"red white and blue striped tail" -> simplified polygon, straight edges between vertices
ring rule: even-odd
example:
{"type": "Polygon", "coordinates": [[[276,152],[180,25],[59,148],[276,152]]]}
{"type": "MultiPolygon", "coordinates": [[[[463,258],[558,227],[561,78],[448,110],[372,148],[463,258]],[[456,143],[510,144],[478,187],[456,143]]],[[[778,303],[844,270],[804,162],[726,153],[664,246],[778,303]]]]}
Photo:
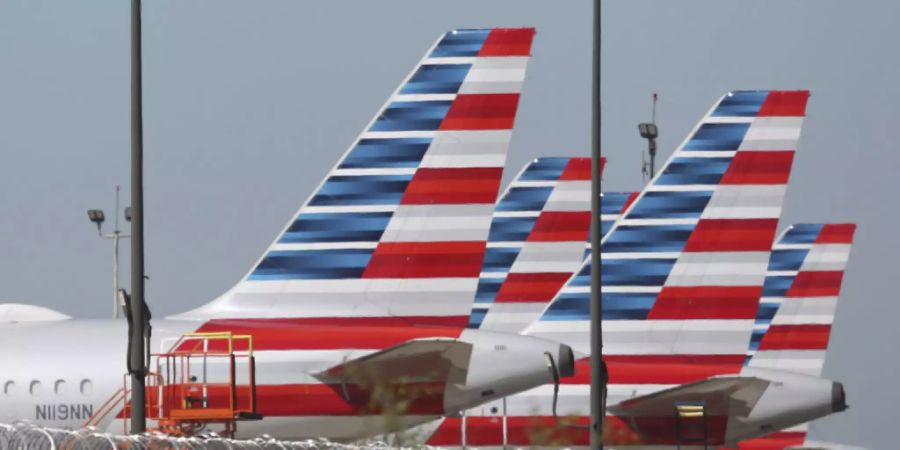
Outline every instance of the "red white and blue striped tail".
{"type": "MultiPolygon", "coordinates": [[[[809,95],[808,91],[738,91],[722,96],[602,241],[603,262],[602,275],[604,350],[608,364],[652,362],[689,362],[710,367],[707,376],[722,373],[738,373],[744,365],[776,229],[809,95]]],[[[589,259],[525,333],[556,339],[587,355],[590,351],[589,324],[590,263],[589,259]]]]}
{"type": "Polygon", "coordinates": [[[494,213],[476,298],[468,327],[518,333],[537,318],[570,276],[580,267],[590,227],[591,158],[550,157],[537,159],[526,165],[510,185],[498,203],[494,213]]]}
{"type": "Polygon", "coordinates": [[[855,224],[796,224],[787,229],[775,245],[770,259],[764,288],[748,353],[747,365],[753,367],[765,367],[821,376],[830,334],[844,274],[849,257],[855,231],[855,224]]]}
{"type": "Polygon", "coordinates": [[[342,322],[466,325],[476,291],[490,225],[535,32],[532,28],[455,30],[442,35],[369,124],[245,278],[225,294],[210,303],[176,318],[306,318],[342,322]]]}

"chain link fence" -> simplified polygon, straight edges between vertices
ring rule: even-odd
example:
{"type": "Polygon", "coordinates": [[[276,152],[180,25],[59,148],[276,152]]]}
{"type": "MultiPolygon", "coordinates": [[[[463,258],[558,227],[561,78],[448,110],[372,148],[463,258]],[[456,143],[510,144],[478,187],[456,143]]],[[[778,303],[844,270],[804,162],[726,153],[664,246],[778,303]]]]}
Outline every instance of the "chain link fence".
{"type": "MultiPolygon", "coordinates": [[[[195,437],[173,437],[160,434],[149,434],[126,436],[118,436],[100,432],[92,429],[68,430],[40,427],[31,424],[23,423],[14,425],[0,424],[0,450],[384,450],[398,448],[379,441],[369,441],[353,444],[334,443],[323,439],[312,439],[300,441],[281,441],[265,436],[250,440],[238,440],[222,438],[213,434],[195,437]]],[[[427,450],[431,447],[401,447],[402,450],[427,450]]]]}

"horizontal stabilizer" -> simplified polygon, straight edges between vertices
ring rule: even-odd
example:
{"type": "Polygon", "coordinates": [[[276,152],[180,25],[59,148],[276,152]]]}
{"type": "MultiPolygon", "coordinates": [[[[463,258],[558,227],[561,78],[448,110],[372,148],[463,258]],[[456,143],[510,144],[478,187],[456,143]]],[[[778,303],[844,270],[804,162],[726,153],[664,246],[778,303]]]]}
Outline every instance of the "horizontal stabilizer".
{"type": "Polygon", "coordinates": [[[712,416],[722,415],[735,416],[747,416],[769,385],[769,381],[754,377],[717,377],[660,391],[654,393],[625,400],[608,409],[617,416],[671,416],[675,411],[677,405],[686,403],[695,404],[702,404],[706,414],[712,416]]]}
{"type": "Polygon", "coordinates": [[[358,358],[347,361],[315,375],[323,383],[356,384],[375,386],[390,384],[435,383],[465,383],[472,348],[471,344],[452,339],[437,338],[435,339],[413,339],[395,346],[358,358]]]}

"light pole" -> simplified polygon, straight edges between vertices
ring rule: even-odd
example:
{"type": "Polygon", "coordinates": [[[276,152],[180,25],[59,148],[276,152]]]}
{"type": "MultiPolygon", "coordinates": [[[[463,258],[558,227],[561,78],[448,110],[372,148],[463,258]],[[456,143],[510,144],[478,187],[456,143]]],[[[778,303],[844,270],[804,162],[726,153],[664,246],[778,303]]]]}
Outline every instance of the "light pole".
{"type": "MultiPolygon", "coordinates": [[[[102,225],[105,220],[105,215],[103,211],[99,209],[91,209],[87,211],[88,218],[91,222],[96,224],[99,237],[113,240],[114,245],[113,262],[113,318],[118,319],[121,306],[119,300],[119,243],[120,239],[130,238],[130,234],[122,234],[119,228],[119,198],[120,188],[117,184],[116,189],[116,201],[114,217],[114,229],[112,233],[106,234],[102,233],[102,225]]],[[[129,208],[126,208],[125,215],[126,221],[130,221],[129,208]]]]}
{"type": "Polygon", "coordinates": [[[590,365],[591,399],[590,446],[591,450],[603,450],[608,374],[603,356],[601,276],[601,224],[600,220],[601,208],[601,181],[600,174],[602,154],[601,139],[601,0],[593,0],[592,86],[591,149],[592,158],[591,197],[592,212],[591,217],[591,289],[590,311],[591,323],[590,328],[591,344],[590,365]]]}
{"type": "MultiPolygon", "coordinates": [[[[655,122],[656,110],[656,104],[658,99],[658,95],[655,92],[652,97],[652,107],[651,122],[638,124],[638,127],[641,137],[648,140],[649,168],[649,179],[652,180],[655,175],[655,159],[657,152],[656,138],[658,137],[658,129],[655,122]]],[[[646,175],[647,173],[646,161],[643,170],[646,175]]]]}

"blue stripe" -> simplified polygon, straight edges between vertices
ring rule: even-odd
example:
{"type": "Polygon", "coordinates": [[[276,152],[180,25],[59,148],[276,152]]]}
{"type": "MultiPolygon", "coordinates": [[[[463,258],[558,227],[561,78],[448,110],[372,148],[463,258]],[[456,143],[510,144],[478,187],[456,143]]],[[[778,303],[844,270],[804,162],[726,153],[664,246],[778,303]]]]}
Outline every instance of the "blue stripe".
{"type": "Polygon", "coordinates": [[[780,242],[787,244],[813,244],[816,240],[823,227],[823,224],[796,224],[789,229],[780,242]]]}
{"type": "Polygon", "coordinates": [[[497,294],[505,279],[506,278],[481,278],[479,281],[475,299],[475,303],[482,304],[489,304],[493,302],[497,294]]]}
{"type": "Polygon", "coordinates": [[[782,250],[773,250],[771,254],[767,270],[772,271],[794,271],[799,270],[808,253],[808,249],[796,249],[782,250]]]}
{"type": "Polygon", "coordinates": [[[379,241],[392,215],[390,212],[372,212],[370,213],[303,213],[293,222],[279,240],[280,243],[342,242],[357,241],[379,241]]]}
{"type": "Polygon", "coordinates": [[[713,191],[688,191],[686,192],[647,192],[634,206],[628,214],[628,219],[657,218],[675,219],[682,218],[699,219],[708,202],[712,196],[713,191]]]}
{"type": "Polygon", "coordinates": [[[410,102],[400,101],[389,104],[371,127],[370,131],[401,131],[424,130],[437,130],[449,110],[452,101],[424,101],[410,102]]]}
{"type": "Polygon", "coordinates": [[[756,116],[768,95],[768,91],[736,91],[725,96],[710,116],[716,117],[727,116],[750,117],[756,116]]]}
{"type": "Polygon", "coordinates": [[[622,192],[624,193],[603,193],[601,197],[601,214],[620,214],[624,208],[625,205],[632,193],[622,192]]]}
{"type": "Polygon", "coordinates": [[[485,252],[482,269],[485,272],[508,272],[521,249],[519,248],[496,248],[488,247],[485,252]]]}
{"type": "MultiPolygon", "coordinates": [[[[651,252],[681,252],[693,231],[696,225],[652,225],[650,226],[620,226],[602,243],[602,253],[651,252]]],[[[608,259],[604,258],[604,264],[608,259]]]]}
{"type": "Polygon", "coordinates": [[[456,30],[446,33],[429,56],[433,57],[477,56],[490,31],[487,29],[473,29],[469,30],[456,30]]]}
{"type": "Polygon", "coordinates": [[[524,242],[532,230],[537,218],[535,217],[495,217],[492,222],[488,238],[488,242],[524,242]]]}
{"type": "Polygon", "coordinates": [[[414,168],[418,167],[431,142],[431,138],[392,138],[388,139],[360,139],[353,149],[341,163],[339,168],[414,168]]]}
{"type": "Polygon", "coordinates": [[[495,211],[541,211],[543,208],[553,189],[552,187],[517,187],[510,188],[496,207],[495,211]]]}
{"type": "Polygon", "coordinates": [[[558,181],[571,158],[557,157],[548,157],[546,158],[540,158],[533,161],[522,174],[519,179],[527,181],[558,181]]]}
{"type": "Polygon", "coordinates": [[[410,79],[403,87],[400,92],[402,94],[438,94],[457,93],[461,85],[470,69],[471,64],[427,64],[419,67],[418,69],[410,79]]]}
{"type": "MultiPolygon", "coordinates": [[[[662,286],[671,271],[676,259],[614,259],[604,258],[601,265],[602,279],[602,286],[662,286]]],[[[587,277],[585,286],[590,284],[589,271],[587,277]]]]}
{"type": "Polygon", "coordinates": [[[738,149],[750,125],[749,123],[704,123],[685,146],[683,150],[718,151],[734,151],[738,149]]]}
{"type": "Polygon", "coordinates": [[[372,255],[373,249],[330,249],[328,250],[274,251],[268,253],[247,279],[252,280],[281,280],[304,279],[337,279],[360,278],[372,255]]]}
{"type": "MultiPolygon", "coordinates": [[[[656,294],[630,293],[605,293],[603,297],[603,320],[645,320],[656,299],[656,294]]],[[[563,293],[547,309],[541,319],[548,321],[588,321],[590,317],[590,296],[586,293],[563,293]]]]}
{"type": "Polygon", "coordinates": [[[770,303],[766,302],[765,304],[761,302],[758,307],[757,315],[755,321],[756,324],[770,324],[781,304],[770,303]]]}
{"type": "Polygon", "coordinates": [[[795,277],[791,276],[767,276],[765,279],[762,295],[764,297],[784,297],[791,286],[795,277]]]}
{"type": "Polygon", "coordinates": [[[357,205],[388,205],[399,204],[412,175],[368,175],[364,176],[330,176],[310,202],[310,206],[357,205]]]}
{"type": "Polygon", "coordinates": [[[467,328],[472,329],[478,329],[486,316],[487,310],[478,309],[476,310],[473,309],[470,314],[470,320],[467,328]]]}
{"type": "Polygon", "coordinates": [[[674,158],[657,180],[657,185],[714,185],[719,183],[722,177],[727,170],[732,159],[731,157],[702,158],[686,157],[683,156],[674,158]]]}

